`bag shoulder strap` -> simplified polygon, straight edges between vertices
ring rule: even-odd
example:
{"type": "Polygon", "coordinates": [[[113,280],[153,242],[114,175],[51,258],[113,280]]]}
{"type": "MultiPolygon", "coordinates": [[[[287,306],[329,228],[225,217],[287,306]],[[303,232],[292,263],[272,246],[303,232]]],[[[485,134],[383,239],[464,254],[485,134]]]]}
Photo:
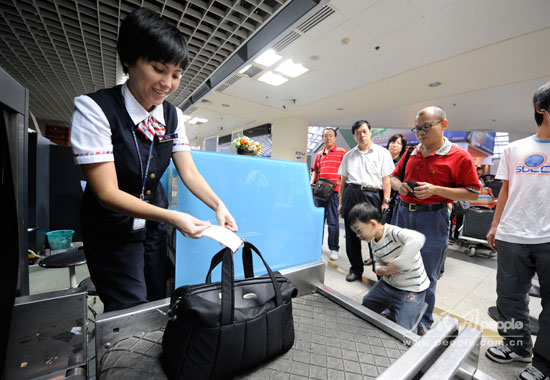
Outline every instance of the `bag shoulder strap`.
{"type": "Polygon", "coordinates": [[[368,243],[369,251],[370,258],[372,262],[372,270],[375,274],[375,259],[374,261],[373,251],[371,246],[371,242],[368,243]]]}
{"type": "Polygon", "coordinates": [[[403,181],[404,179],[406,168],[407,163],[414,148],[413,147],[409,147],[406,152],[403,164],[401,176],[400,180],[403,181]]]}

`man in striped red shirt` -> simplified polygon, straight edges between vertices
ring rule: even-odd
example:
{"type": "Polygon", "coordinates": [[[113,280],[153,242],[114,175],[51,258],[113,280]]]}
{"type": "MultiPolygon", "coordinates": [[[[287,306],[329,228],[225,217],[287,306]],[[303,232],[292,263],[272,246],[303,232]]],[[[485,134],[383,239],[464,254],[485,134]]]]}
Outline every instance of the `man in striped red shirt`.
{"type": "Polygon", "coordinates": [[[335,129],[327,128],[323,133],[324,149],[317,154],[314,163],[311,178],[311,183],[314,184],[318,178],[325,178],[331,180],[337,185],[334,192],[329,200],[325,202],[317,199],[314,200],[317,207],[323,207],[325,210],[325,217],[328,227],[328,244],[330,251],[330,260],[338,260],[339,242],[339,221],[338,206],[339,202],[338,197],[341,179],[338,171],[342,160],[346,150],[335,145],[337,133],[335,129]]]}

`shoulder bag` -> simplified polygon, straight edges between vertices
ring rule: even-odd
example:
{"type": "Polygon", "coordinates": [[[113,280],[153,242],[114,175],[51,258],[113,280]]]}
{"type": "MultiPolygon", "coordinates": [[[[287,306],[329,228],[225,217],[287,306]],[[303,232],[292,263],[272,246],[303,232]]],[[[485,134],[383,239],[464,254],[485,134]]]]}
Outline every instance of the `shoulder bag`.
{"type": "MultiPolygon", "coordinates": [[[[325,178],[320,177],[313,186],[313,194],[314,198],[325,202],[329,201],[337,185],[332,180],[325,178]]],[[[322,151],[319,157],[319,172],[321,167],[321,163],[322,151]]]]}
{"type": "Polygon", "coordinates": [[[230,249],[224,248],[214,256],[204,284],[178,287],[172,297],[168,323],[163,336],[163,359],[165,370],[169,378],[181,380],[226,379],[236,375],[289,350],[295,341],[291,298],[297,296],[297,289],[291,282],[279,273],[272,271],[256,247],[245,241],[243,251],[243,263],[245,278],[241,280],[234,280],[233,255],[230,249]],[[251,249],[263,260],[268,273],[262,276],[254,277],[251,249]],[[211,271],[222,262],[222,278],[220,283],[211,283],[211,271]]]}

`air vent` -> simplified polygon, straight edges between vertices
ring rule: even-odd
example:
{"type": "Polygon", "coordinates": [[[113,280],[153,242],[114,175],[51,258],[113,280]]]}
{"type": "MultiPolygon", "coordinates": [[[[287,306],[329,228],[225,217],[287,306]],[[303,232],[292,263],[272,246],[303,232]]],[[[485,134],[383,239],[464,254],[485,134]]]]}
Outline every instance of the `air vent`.
{"type": "Polygon", "coordinates": [[[297,30],[303,33],[307,32],[327,18],[335,12],[335,11],[331,6],[327,5],[320,10],[307,20],[297,27],[297,30]]]}
{"type": "Polygon", "coordinates": [[[234,84],[235,83],[242,78],[238,75],[234,75],[234,76],[225,82],[225,84],[230,85],[234,84]]]}
{"type": "Polygon", "coordinates": [[[220,86],[216,89],[216,91],[221,92],[222,92],[230,86],[226,84],[224,84],[220,86]]]}
{"type": "Polygon", "coordinates": [[[264,70],[256,66],[252,65],[250,68],[243,73],[251,78],[263,71],[264,70]]]}
{"type": "Polygon", "coordinates": [[[302,36],[294,31],[292,31],[289,33],[275,45],[274,44],[273,49],[279,52],[289,45],[293,42],[302,36]]]}

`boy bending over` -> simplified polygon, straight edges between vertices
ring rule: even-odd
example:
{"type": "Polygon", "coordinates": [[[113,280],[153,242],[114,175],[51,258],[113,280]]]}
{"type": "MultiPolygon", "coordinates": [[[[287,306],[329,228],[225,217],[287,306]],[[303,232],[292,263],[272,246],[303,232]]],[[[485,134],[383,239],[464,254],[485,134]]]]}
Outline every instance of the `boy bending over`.
{"type": "Polygon", "coordinates": [[[420,252],[425,240],[424,235],[418,232],[388,224],[381,225],[381,212],[375,207],[366,203],[361,203],[354,206],[349,213],[348,222],[352,230],[360,239],[368,242],[371,249],[375,272],[383,278],[364,296],[362,305],[378,313],[388,309],[397,324],[411,330],[420,316],[424,305],[425,291],[430,284],[426,274],[420,252]]]}

